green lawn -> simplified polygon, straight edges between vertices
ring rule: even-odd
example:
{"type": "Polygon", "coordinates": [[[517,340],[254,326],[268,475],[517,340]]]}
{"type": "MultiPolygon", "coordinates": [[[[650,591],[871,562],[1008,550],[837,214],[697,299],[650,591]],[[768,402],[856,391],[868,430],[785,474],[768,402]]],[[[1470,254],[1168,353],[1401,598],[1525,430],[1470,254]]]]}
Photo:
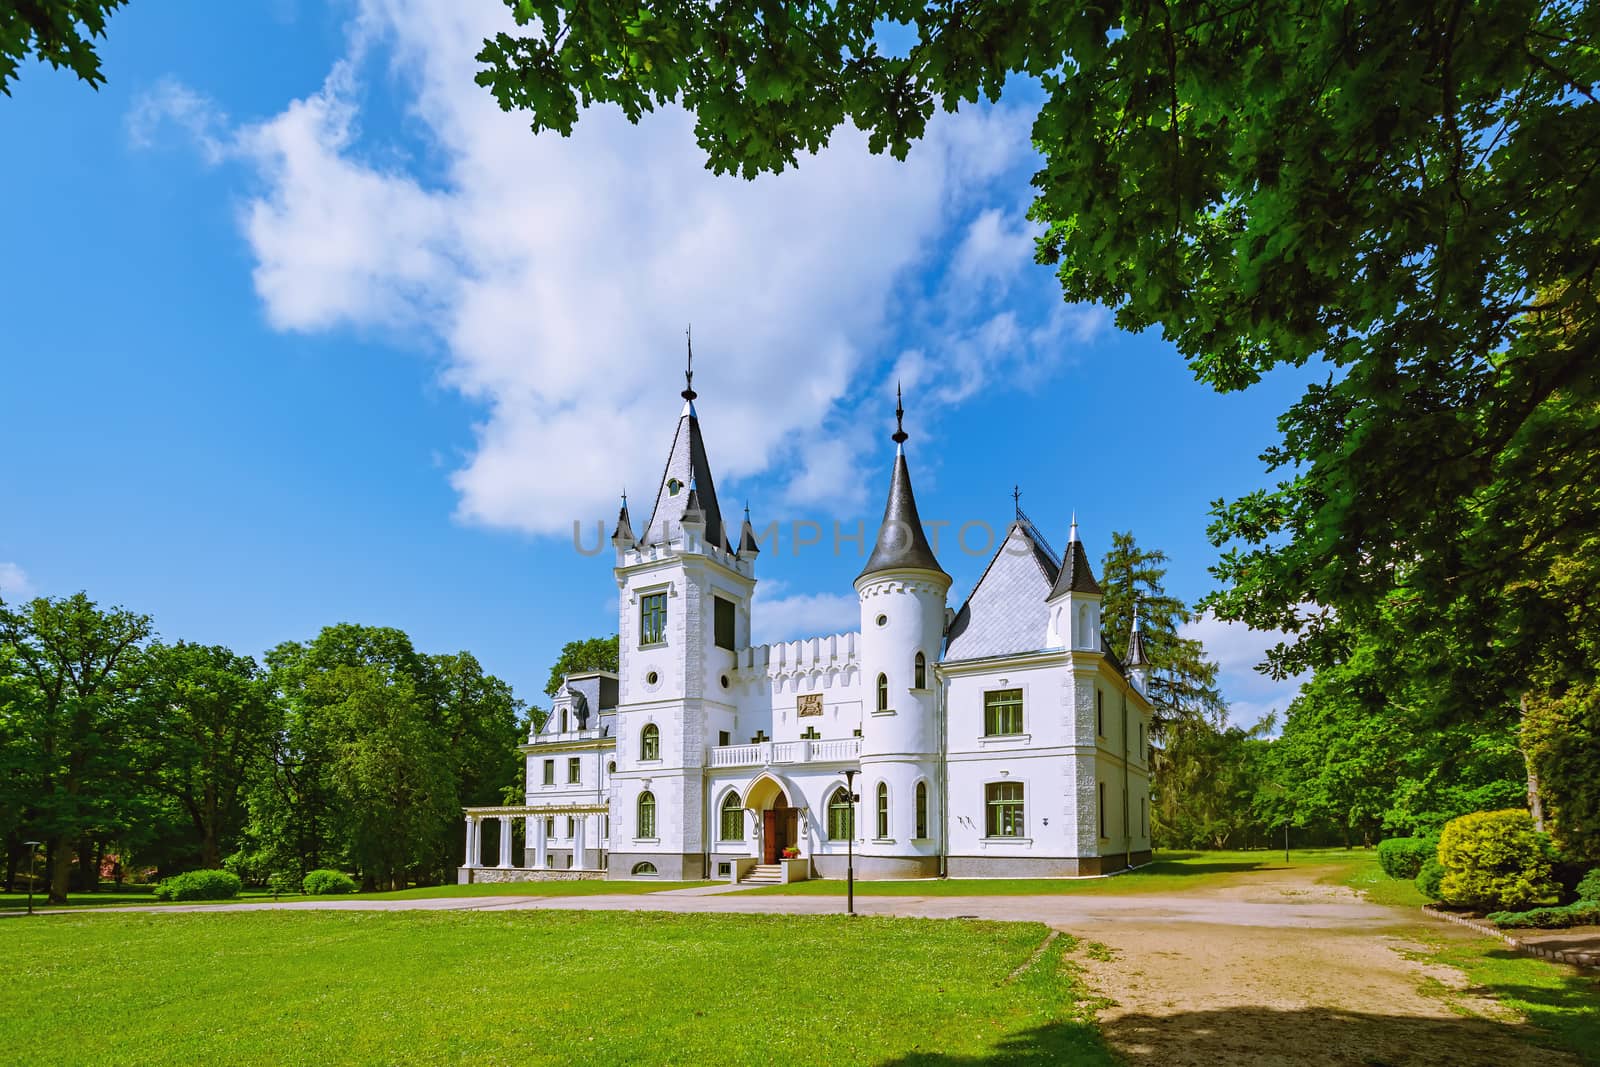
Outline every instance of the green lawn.
{"type": "MultiPolygon", "coordinates": [[[[398,891],[350,894],[338,897],[313,897],[298,895],[273,896],[263,890],[247,889],[234,901],[189,901],[184,904],[340,899],[345,900],[379,900],[485,896],[568,896],[604,893],[647,893],[715,884],[711,882],[600,881],[572,881],[489,883],[419,887],[398,891]]],[[[66,906],[76,908],[127,905],[162,905],[152,895],[153,886],[126,886],[119,890],[108,888],[96,893],[71,893],[66,906]]],[[[0,894],[0,912],[26,910],[26,894],[0,894]]],[[[36,893],[34,900],[35,909],[60,906],[47,904],[43,896],[36,893]]]]}
{"type": "Polygon", "coordinates": [[[1402,908],[1420,908],[1429,901],[1417,888],[1413,880],[1391,878],[1379,867],[1374,849],[1346,870],[1332,873],[1322,880],[1344,885],[1356,890],[1373,903],[1402,908]]]}
{"type": "Polygon", "coordinates": [[[1060,937],[1042,951],[1047,929],[1035,924],[858,918],[555,912],[477,913],[274,912],[239,914],[62,915],[6,921],[7,1007],[0,1014],[0,1061],[23,1063],[624,1063],[1112,1063],[1091,1022],[1093,1000],[1079,983],[1072,938],[1060,937]]]}
{"type": "MultiPolygon", "coordinates": [[[[963,896],[1088,894],[1105,895],[1177,893],[1231,883],[1292,868],[1353,866],[1375,861],[1372,851],[1335,849],[1293,850],[1286,865],[1282,851],[1157,851],[1154,861],[1131,871],[1107,877],[1046,879],[938,879],[856,882],[855,893],[870,896],[963,896]]],[[[749,890],[751,894],[844,895],[846,888],[843,879],[820,879],[749,890]]]]}

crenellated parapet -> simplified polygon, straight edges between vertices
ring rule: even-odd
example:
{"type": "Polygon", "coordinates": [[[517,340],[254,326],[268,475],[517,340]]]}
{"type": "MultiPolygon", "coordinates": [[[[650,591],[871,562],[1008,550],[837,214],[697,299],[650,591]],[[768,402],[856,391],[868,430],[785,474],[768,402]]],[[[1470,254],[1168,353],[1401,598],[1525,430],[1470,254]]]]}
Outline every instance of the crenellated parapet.
{"type": "Polygon", "coordinates": [[[842,684],[850,682],[860,670],[860,633],[851,632],[747,647],[737,651],[734,673],[745,684],[764,678],[776,692],[785,688],[796,689],[830,688],[835,682],[842,684]]]}

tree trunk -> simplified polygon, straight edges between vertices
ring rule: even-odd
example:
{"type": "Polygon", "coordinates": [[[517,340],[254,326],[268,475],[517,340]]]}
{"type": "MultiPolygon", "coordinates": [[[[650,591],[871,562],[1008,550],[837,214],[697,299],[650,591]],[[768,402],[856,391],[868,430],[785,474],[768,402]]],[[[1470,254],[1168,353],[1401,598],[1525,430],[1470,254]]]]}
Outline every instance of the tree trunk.
{"type": "MultiPolygon", "coordinates": [[[[1521,749],[1524,756],[1527,782],[1527,803],[1534,823],[1535,829],[1542,832],[1546,829],[1538,776],[1532,761],[1529,759],[1526,745],[1521,745],[1521,749]]],[[[1525,722],[1528,710],[1528,693],[1523,693],[1519,699],[1519,709],[1521,717],[1525,722]]]]}
{"type": "Polygon", "coordinates": [[[71,873],[71,851],[60,837],[54,837],[48,843],[47,867],[49,871],[49,901],[53,904],[63,905],[67,903],[71,873]]]}

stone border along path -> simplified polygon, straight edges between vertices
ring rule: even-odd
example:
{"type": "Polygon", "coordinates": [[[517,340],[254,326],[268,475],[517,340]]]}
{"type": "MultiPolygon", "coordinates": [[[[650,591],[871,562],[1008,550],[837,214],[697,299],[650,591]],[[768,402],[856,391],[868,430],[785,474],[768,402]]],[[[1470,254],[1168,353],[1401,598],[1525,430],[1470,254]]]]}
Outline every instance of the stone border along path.
{"type": "Polygon", "coordinates": [[[1502,930],[1494,924],[1447,912],[1428,904],[1423,910],[1431,916],[1472,929],[1487,936],[1498,938],[1521,953],[1583,968],[1600,969],[1600,953],[1546,949],[1534,944],[1524,942],[1502,930]]]}

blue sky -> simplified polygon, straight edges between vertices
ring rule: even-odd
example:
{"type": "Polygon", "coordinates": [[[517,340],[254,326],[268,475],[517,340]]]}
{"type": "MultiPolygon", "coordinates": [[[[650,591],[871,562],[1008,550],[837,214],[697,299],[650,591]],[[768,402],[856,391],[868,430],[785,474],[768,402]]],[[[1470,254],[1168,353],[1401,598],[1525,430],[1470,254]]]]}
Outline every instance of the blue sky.
{"type": "MultiPolygon", "coordinates": [[[[251,654],[340,620],[401,626],[427,651],[469,649],[533,701],[562,641],[615,629],[610,559],[573,551],[572,522],[609,520],[625,484],[641,523],[678,416],[685,323],[694,323],[698,406],[725,509],[748,499],[757,522],[811,520],[830,531],[821,547],[764,554],[758,637],[777,639],[852,627],[856,545],[834,553],[830,527],[876,523],[892,459],[893,383],[905,382],[911,466],[924,518],[1005,525],[1017,483],[1024,507],[1060,547],[1074,509],[1092,557],[1122,528],[1171,553],[1170,590],[1193,601],[1209,589],[1208,504],[1263,483],[1258,457],[1302,382],[1290,374],[1230,397],[1200,386],[1159,336],[1119,333],[1101,310],[1063,306],[1053,277],[1028,259],[1029,88],[999,107],[940,118],[906,164],[870,155],[851,132],[795,172],[751,183],[705,173],[686,116],[668,111],[635,128],[608,111],[587,114],[572,139],[532,134],[472,84],[474,42],[499,23],[498,5],[444,0],[223,6],[199,20],[190,5],[138,0],[111,17],[101,92],[34,64],[0,103],[0,141],[13,148],[0,191],[10,209],[0,285],[7,326],[0,344],[0,592],[9,597],[77,591],[151,613],[164,637],[224,643],[251,654]]],[[[1284,704],[1293,687],[1269,685],[1248,669],[1269,638],[1203,622],[1240,720],[1284,704]]],[[[945,547],[940,556],[963,597],[986,558],[945,547]]]]}

